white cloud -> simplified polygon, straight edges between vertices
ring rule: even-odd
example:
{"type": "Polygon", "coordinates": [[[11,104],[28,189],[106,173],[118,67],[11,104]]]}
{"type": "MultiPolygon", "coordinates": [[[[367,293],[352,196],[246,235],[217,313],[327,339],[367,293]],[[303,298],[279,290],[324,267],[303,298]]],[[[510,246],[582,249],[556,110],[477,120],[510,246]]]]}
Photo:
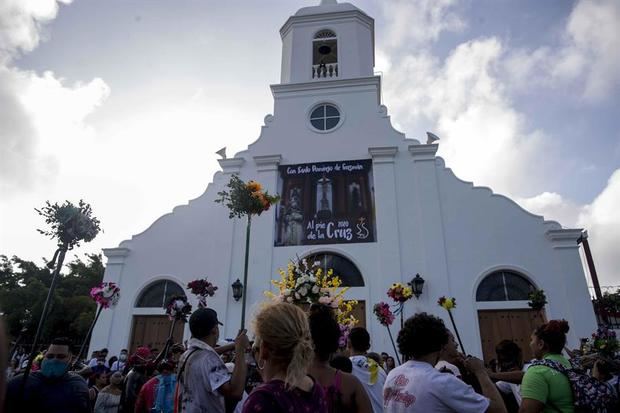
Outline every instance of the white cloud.
{"type": "Polygon", "coordinates": [[[543,216],[548,220],[554,220],[558,222],[565,228],[575,228],[578,224],[578,217],[584,207],[566,199],[559,194],[554,192],[544,192],[540,194],[529,198],[515,198],[516,201],[527,210],[535,214],[543,216]]]}
{"type": "Polygon", "coordinates": [[[8,60],[20,52],[28,52],[33,50],[38,44],[40,40],[41,25],[46,22],[52,20],[56,17],[60,3],[70,4],[72,0],[3,0],[0,4],[0,63],[7,63],[8,60]]]}
{"type": "Polygon", "coordinates": [[[599,279],[602,285],[620,285],[620,257],[618,253],[618,245],[620,245],[620,215],[618,211],[620,203],[620,169],[617,169],[609,178],[606,188],[596,197],[592,203],[584,207],[578,218],[578,224],[588,230],[590,243],[599,279]]]}
{"type": "MultiPolygon", "coordinates": [[[[96,78],[87,83],[78,82],[68,87],[65,81],[48,72],[41,75],[31,71],[25,71],[11,65],[11,61],[18,53],[32,51],[39,43],[42,24],[54,18],[58,11],[58,2],[50,0],[9,0],[0,4],[0,101],[2,108],[0,120],[0,193],[6,198],[44,183],[49,184],[58,172],[61,164],[58,159],[61,154],[71,153],[73,148],[84,142],[93,132],[84,119],[109,96],[109,87],[100,79],[96,78]]],[[[71,3],[67,0],[61,3],[71,3]]]]}
{"type": "Polygon", "coordinates": [[[459,31],[465,28],[466,24],[462,18],[451,10],[456,5],[456,0],[394,0],[382,2],[383,8],[389,23],[386,38],[386,45],[391,48],[398,48],[404,45],[415,48],[437,40],[442,31],[459,31]]]}
{"type": "Polygon", "coordinates": [[[415,55],[408,55],[391,62],[391,69],[386,74],[385,88],[386,102],[393,108],[397,118],[411,125],[426,121],[436,127],[434,131],[441,137],[439,153],[461,178],[474,181],[478,185],[489,186],[498,191],[511,194],[535,191],[530,178],[532,174],[539,172],[540,163],[535,161],[544,147],[544,134],[539,131],[529,131],[521,114],[513,108],[502,83],[497,77],[495,68],[503,55],[502,45],[496,37],[463,43],[453,50],[443,63],[425,51],[415,55]]]}
{"type": "Polygon", "coordinates": [[[615,91],[620,84],[620,3],[616,0],[580,0],[574,7],[564,29],[559,47],[553,50],[548,45],[533,50],[517,49],[504,61],[505,69],[513,87],[526,89],[541,86],[574,85],[582,96],[589,101],[597,101],[616,95],[615,91]]]}

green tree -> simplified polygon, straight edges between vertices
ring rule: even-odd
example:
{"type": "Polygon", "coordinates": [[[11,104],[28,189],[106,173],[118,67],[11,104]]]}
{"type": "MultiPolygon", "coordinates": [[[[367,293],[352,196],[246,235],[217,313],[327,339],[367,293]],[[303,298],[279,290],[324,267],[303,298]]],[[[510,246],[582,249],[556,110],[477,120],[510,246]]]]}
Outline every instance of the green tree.
{"type": "MultiPolygon", "coordinates": [[[[102,282],[104,270],[101,254],[87,254],[84,261],[78,257],[63,267],[47,321],[42,332],[42,343],[46,343],[55,336],[63,335],[71,338],[77,345],[85,336],[96,311],[96,305],[89,295],[90,289],[102,282]]],[[[52,278],[52,273],[45,265],[39,266],[33,262],[14,257],[10,259],[0,254],[0,311],[4,313],[9,335],[14,339],[19,336],[25,323],[26,330],[22,338],[22,342],[31,343],[34,336],[52,278]]]]}

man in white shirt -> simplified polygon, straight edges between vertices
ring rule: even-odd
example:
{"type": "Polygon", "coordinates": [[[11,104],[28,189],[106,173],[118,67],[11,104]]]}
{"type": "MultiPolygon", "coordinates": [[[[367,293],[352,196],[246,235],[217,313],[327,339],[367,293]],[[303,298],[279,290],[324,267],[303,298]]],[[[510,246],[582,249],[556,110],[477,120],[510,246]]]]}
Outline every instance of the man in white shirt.
{"type": "Polygon", "coordinates": [[[466,368],[475,374],[481,386],[483,395],[476,394],[472,387],[450,374],[442,373],[434,368],[438,360],[441,349],[448,342],[449,334],[442,320],[426,313],[418,313],[406,321],[398,336],[399,352],[411,360],[393,369],[388,375],[384,388],[384,412],[389,413],[480,413],[484,412],[495,413],[506,413],[506,409],[498,390],[488,376],[482,360],[469,356],[465,363],[466,368]]]}
{"type": "Polygon", "coordinates": [[[386,378],[386,374],[382,367],[374,360],[366,356],[367,352],[370,348],[370,336],[366,329],[362,327],[356,327],[351,330],[349,335],[347,344],[353,369],[352,374],[358,378],[361,382],[369,396],[374,413],[379,413],[383,412],[383,388],[386,378]]]}
{"type": "Polygon", "coordinates": [[[181,412],[186,413],[225,413],[227,404],[232,406],[242,399],[247,372],[247,366],[245,360],[245,352],[250,346],[245,330],[240,331],[235,341],[235,364],[232,374],[229,373],[224,363],[214,349],[219,337],[219,325],[223,325],[217,320],[217,313],[211,308],[200,308],[190,315],[189,326],[192,336],[188,343],[188,349],[181,357],[179,371],[177,378],[181,403],[181,412]]]}

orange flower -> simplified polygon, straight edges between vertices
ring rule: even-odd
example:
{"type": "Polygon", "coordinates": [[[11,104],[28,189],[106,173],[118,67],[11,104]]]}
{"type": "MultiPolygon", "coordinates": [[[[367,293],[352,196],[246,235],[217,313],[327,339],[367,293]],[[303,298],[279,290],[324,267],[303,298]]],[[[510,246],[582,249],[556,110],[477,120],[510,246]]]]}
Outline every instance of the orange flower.
{"type": "Polygon", "coordinates": [[[256,193],[261,191],[262,189],[262,188],[261,184],[255,181],[251,180],[247,182],[246,186],[251,192],[256,193]]]}

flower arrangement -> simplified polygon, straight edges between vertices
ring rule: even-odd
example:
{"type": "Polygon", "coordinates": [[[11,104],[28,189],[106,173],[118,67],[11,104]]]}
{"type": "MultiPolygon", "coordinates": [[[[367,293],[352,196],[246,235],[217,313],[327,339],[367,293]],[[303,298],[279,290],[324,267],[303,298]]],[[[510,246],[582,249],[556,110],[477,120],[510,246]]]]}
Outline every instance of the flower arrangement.
{"type": "Polygon", "coordinates": [[[40,209],[35,209],[37,213],[45,218],[45,222],[50,225],[50,230],[36,230],[41,234],[57,240],[59,247],[69,250],[80,245],[82,241],[89,242],[93,240],[100,231],[100,221],[92,215],[92,207],[81,199],[77,206],[66,200],[61,206],[57,203],[51,204],[48,200],[45,206],[40,209]]]}
{"type": "Polygon", "coordinates": [[[192,312],[192,307],[185,296],[178,295],[170,298],[170,299],[165,307],[166,313],[171,321],[187,321],[187,316],[192,312]]]}
{"type": "Polygon", "coordinates": [[[395,283],[388,289],[387,293],[388,297],[392,298],[395,302],[402,303],[407,301],[412,298],[413,294],[411,287],[404,285],[400,283],[395,283]]]}
{"type": "Polygon", "coordinates": [[[453,297],[448,297],[442,296],[437,301],[438,305],[445,309],[448,313],[457,338],[462,352],[465,353],[465,350],[461,340],[459,332],[453,317],[452,310],[456,308],[456,299],[453,297]]]}
{"type": "Polygon", "coordinates": [[[401,329],[403,328],[404,322],[404,316],[403,311],[404,307],[404,303],[413,297],[413,293],[412,288],[401,283],[393,283],[391,287],[387,291],[387,296],[391,298],[395,303],[394,315],[400,315],[401,329]]]}
{"type": "Polygon", "coordinates": [[[614,357],[616,352],[620,349],[620,345],[615,331],[601,325],[592,335],[590,339],[588,339],[586,346],[590,353],[600,353],[605,356],[614,357]]]}
{"type": "Polygon", "coordinates": [[[339,277],[335,276],[331,268],[325,272],[316,262],[311,264],[305,259],[289,262],[286,270],[279,269],[280,280],[272,280],[272,284],[278,289],[277,295],[268,290],[264,294],[276,302],[286,302],[294,304],[304,305],[317,303],[327,305],[335,310],[336,317],[341,329],[341,344],[346,345],[346,338],[350,329],[359,321],[351,314],[358,302],[354,300],[346,300],[344,296],[349,287],[340,288],[342,283],[339,277]]]}
{"type": "Polygon", "coordinates": [[[446,298],[445,296],[441,296],[438,301],[438,305],[439,305],[448,311],[452,309],[456,308],[456,300],[454,297],[450,298],[446,298]]]}
{"type": "Polygon", "coordinates": [[[199,308],[206,308],[207,304],[206,299],[213,296],[218,288],[219,287],[215,286],[205,278],[191,281],[188,285],[188,289],[190,289],[191,293],[197,296],[199,303],[199,308]]]}
{"type": "Polygon", "coordinates": [[[269,210],[270,206],[279,201],[279,196],[273,196],[263,189],[260,183],[251,180],[246,183],[237,176],[233,174],[227,186],[230,190],[218,192],[219,199],[214,202],[223,203],[229,208],[229,218],[237,217],[239,218],[245,215],[259,215],[263,212],[269,210]]]}
{"type": "Polygon", "coordinates": [[[529,299],[528,306],[537,311],[542,310],[547,303],[547,299],[544,290],[540,290],[536,289],[529,293],[528,297],[529,299]]]}
{"type": "Polygon", "coordinates": [[[90,291],[90,295],[95,301],[98,304],[103,308],[108,308],[117,304],[120,298],[120,289],[115,283],[111,282],[104,282],[97,286],[93,287],[90,291]]]}
{"type": "Polygon", "coordinates": [[[395,317],[390,308],[389,304],[384,302],[380,302],[375,304],[373,308],[373,312],[376,316],[381,325],[389,326],[394,322],[395,317]]]}
{"type": "Polygon", "coordinates": [[[379,302],[373,306],[373,312],[377,318],[380,324],[381,324],[387,328],[388,334],[392,344],[398,363],[400,364],[400,358],[395,344],[393,338],[390,328],[390,326],[393,322],[395,318],[394,314],[391,310],[389,304],[384,302],[379,302]]]}

